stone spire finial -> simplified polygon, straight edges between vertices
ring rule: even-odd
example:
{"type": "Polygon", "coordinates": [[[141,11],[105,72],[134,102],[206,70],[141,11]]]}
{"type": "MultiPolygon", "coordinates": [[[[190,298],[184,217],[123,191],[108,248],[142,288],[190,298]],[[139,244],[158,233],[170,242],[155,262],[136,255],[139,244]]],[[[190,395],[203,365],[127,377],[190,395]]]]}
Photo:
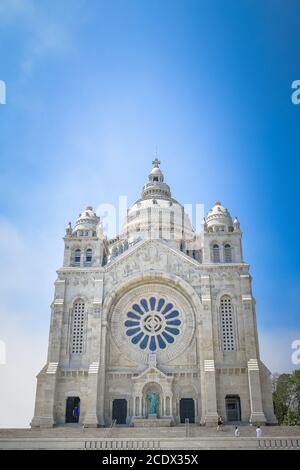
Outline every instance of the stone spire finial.
{"type": "Polygon", "coordinates": [[[66,236],[71,236],[72,234],[72,227],[71,222],[69,222],[67,227],[66,228],[66,236]]]}
{"type": "Polygon", "coordinates": [[[171,194],[169,186],[164,182],[164,176],[159,166],[161,162],[156,156],[152,162],[152,166],[153,166],[149,175],[149,182],[144,186],[141,197],[143,199],[171,199],[171,194]]]}

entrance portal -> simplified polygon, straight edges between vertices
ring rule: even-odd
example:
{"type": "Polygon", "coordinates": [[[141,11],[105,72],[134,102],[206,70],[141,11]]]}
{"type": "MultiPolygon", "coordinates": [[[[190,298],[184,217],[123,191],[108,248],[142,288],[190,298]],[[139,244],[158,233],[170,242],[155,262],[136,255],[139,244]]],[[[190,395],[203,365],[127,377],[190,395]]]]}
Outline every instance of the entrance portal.
{"type": "Polygon", "coordinates": [[[65,422],[68,423],[77,423],[79,422],[80,408],[80,398],[78,397],[68,397],[66,403],[66,417],[65,422]]]}
{"type": "Polygon", "coordinates": [[[185,424],[185,420],[188,419],[190,424],[195,422],[195,408],[194,399],[190,398],[182,398],[180,401],[180,422],[185,424]]]}
{"type": "Polygon", "coordinates": [[[113,399],[112,414],[112,420],[116,420],[116,424],[126,424],[127,412],[127,400],[125,399],[115,399],[114,401],[113,399]]]}
{"type": "Polygon", "coordinates": [[[233,422],[234,421],[240,421],[241,419],[241,413],[240,400],[239,396],[235,395],[227,395],[225,399],[225,405],[226,411],[227,421],[233,422]]]}

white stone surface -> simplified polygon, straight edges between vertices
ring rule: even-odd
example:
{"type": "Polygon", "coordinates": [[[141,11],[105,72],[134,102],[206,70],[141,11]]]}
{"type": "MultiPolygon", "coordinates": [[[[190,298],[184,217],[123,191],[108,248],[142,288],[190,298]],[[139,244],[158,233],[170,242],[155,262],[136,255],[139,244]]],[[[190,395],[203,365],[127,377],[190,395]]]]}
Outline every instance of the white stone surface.
{"type": "Polygon", "coordinates": [[[103,235],[101,222],[90,206],[80,215],[73,229],[70,224],[66,230],[63,266],[59,269],[52,306],[48,358],[47,363],[38,375],[35,412],[32,422],[32,427],[49,427],[65,423],[67,397],[80,397],[79,423],[88,426],[110,426],[112,422],[114,400],[126,400],[126,422],[129,426],[134,418],[147,419],[146,391],[155,391],[159,396],[158,418],[170,420],[176,426],[181,422],[180,409],[183,399],[192,399],[195,422],[215,426],[218,414],[229,420],[230,412],[226,406],[226,398],[239,397],[242,422],[275,423],[269,370],[260,362],[256,326],[255,300],[252,293],[249,265],[243,261],[240,224],[236,218],[233,223],[229,211],[217,202],[203,223],[201,233],[193,232],[190,222],[181,205],[171,197],[170,188],[165,184],[158,162],[154,161],[147,185],[143,189],[142,196],[129,211],[120,236],[113,240],[107,240],[103,235]],[[224,296],[232,301],[231,323],[222,323],[220,303],[224,296]],[[84,303],[82,326],[75,315],[74,302],[84,303]],[[223,334],[232,335],[233,350],[224,350],[223,334]],[[73,353],[75,326],[78,336],[77,343],[81,345],[81,353],[73,353]],[[174,213],[179,210],[183,215],[181,225],[174,213]],[[152,224],[150,209],[154,209],[155,220],[152,224]],[[170,304],[170,311],[163,311],[170,304]]]}

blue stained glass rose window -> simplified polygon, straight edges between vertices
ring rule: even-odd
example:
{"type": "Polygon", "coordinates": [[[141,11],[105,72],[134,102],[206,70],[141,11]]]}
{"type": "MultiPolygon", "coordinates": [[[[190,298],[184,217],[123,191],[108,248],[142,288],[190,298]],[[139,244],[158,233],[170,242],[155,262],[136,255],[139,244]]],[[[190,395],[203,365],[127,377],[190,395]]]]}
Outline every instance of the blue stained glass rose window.
{"type": "Polygon", "coordinates": [[[140,349],[153,352],[159,349],[164,350],[168,344],[174,343],[175,339],[180,333],[181,321],[179,312],[171,302],[167,302],[164,298],[157,298],[153,296],[148,299],[144,298],[140,299],[138,303],[133,304],[130,311],[127,312],[125,324],[126,333],[133,345],[138,345],[140,349]]]}

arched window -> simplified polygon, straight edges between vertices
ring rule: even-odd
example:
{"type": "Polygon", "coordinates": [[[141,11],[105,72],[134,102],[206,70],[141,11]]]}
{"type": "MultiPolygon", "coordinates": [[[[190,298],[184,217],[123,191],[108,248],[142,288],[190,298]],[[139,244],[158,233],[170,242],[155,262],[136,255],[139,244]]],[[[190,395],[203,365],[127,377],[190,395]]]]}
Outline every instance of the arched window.
{"type": "Polygon", "coordinates": [[[236,349],[235,346],[234,322],[233,315],[233,307],[231,298],[228,296],[224,296],[221,298],[220,305],[221,329],[223,349],[225,351],[233,351],[236,349]]]}
{"type": "Polygon", "coordinates": [[[74,303],[72,321],[72,329],[71,346],[71,350],[72,354],[82,354],[84,351],[84,333],[85,325],[85,303],[81,300],[79,300],[74,303]]]}
{"type": "Polygon", "coordinates": [[[75,251],[74,258],[74,263],[76,264],[80,264],[81,258],[81,251],[80,249],[76,249],[75,251]]]}
{"type": "Polygon", "coordinates": [[[232,249],[230,245],[229,244],[225,244],[224,249],[224,261],[227,263],[231,263],[232,261],[232,249]]]}
{"type": "Polygon", "coordinates": [[[91,263],[92,261],[92,248],[91,250],[90,248],[86,250],[86,257],[85,259],[86,263],[91,263]]]}
{"type": "Polygon", "coordinates": [[[212,252],[213,262],[218,263],[220,262],[220,251],[219,246],[218,244],[214,244],[213,247],[212,252]]]}

